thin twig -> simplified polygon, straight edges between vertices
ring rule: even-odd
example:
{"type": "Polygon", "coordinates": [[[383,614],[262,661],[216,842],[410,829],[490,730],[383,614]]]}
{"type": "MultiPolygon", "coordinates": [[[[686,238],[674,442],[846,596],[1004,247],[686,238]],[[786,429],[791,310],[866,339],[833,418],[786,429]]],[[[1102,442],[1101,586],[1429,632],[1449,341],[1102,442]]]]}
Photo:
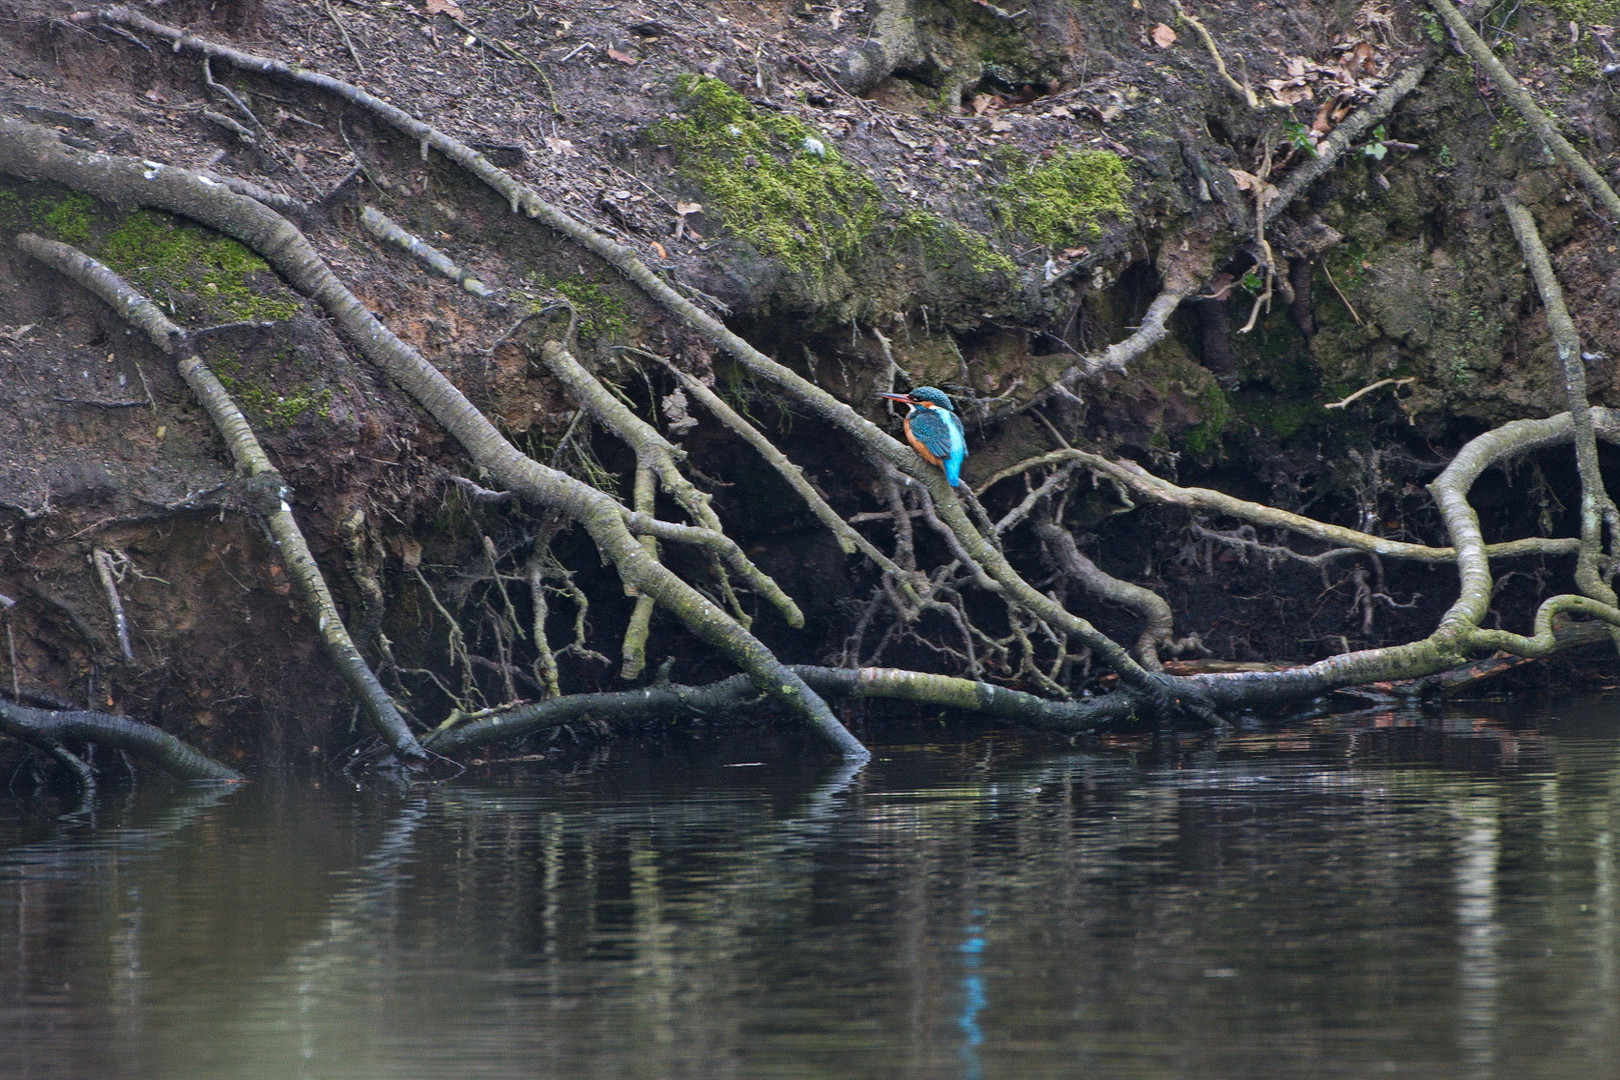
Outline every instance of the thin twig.
{"type": "Polygon", "coordinates": [[[361,78],[365,79],[367,75],[365,66],[355,46],[345,25],[336,12],[329,0],[323,0],[323,7],[331,20],[337,28],[347,51],[355,64],[361,78]]]}
{"type": "Polygon", "coordinates": [[[1402,377],[1381,379],[1358,390],[1338,401],[1326,404],[1322,407],[1329,409],[1341,409],[1365,395],[1384,386],[1392,386],[1399,387],[1415,382],[1415,377],[1402,377]]]}
{"type": "Polygon", "coordinates": [[[1231,76],[1213,37],[1203,23],[1186,11],[1181,0],[1174,0],[1174,5],[1179,17],[1192,26],[1199,36],[1212,58],[1218,74],[1224,83],[1247,104],[1250,109],[1258,111],[1263,107],[1251,87],[1245,82],[1241,84],[1231,76]]]}
{"type": "Polygon", "coordinates": [[[125,663],[135,663],[130,639],[128,622],[115,579],[115,568],[112,556],[102,548],[95,548],[92,553],[91,560],[113,615],[120,650],[125,663]]]}
{"type": "Polygon", "coordinates": [[[1336,283],[1325,260],[1320,265],[1332,289],[1344,305],[1357,326],[1365,326],[1364,322],[1352,304],[1336,283]]]}

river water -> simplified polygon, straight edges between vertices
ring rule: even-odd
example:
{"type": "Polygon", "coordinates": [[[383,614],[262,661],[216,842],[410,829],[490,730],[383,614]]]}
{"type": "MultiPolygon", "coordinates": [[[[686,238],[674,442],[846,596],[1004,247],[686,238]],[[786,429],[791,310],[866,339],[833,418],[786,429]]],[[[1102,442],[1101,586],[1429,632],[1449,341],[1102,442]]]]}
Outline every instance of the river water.
{"type": "Polygon", "coordinates": [[[1390,713],[1242,731],[1219,740],[1118,737],[1060,749],[1000,733],[931,746],[913,731],[860,773],[756,761],[744,746],[613,752],[588,770],[515,772],[400,792],[357,791],[339,779],[262,781],[233,790],[112,792],[93,813],[64,819],[0,801],[0,1078],[320,1078],[1071,1078],[1620,1078],[1620,697],[1422,716],[1390,713]]]}

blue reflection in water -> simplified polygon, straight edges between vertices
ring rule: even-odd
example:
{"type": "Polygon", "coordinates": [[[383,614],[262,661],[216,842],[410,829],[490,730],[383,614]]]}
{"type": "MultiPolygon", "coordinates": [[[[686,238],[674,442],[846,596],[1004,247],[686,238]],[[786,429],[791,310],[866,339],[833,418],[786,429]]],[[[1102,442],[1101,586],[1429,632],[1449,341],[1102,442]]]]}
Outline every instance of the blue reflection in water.
{"type": "Polygon", "coordinates": [[[987,1003],[983,975],[980,969],[985,942],[981,923],[982,911],[974,910],[973,921],[966,929],[967,937],[959,948],[964,971],[962,980],[963,998],[962,1011],[958,1023],[963,1033],[963,1042],[960,1054],[963,1065],[963,1077],[967,1080],[980,1080],[983,1074],[978,1049],[983,1041],[983,1032],[979,1022],[979,1015],[987,1003]]]}
{"type": "Polygon", "coordinates": [[[731,771],[660,756],[573,775],[465,781],[399,795],[270,782],[177,807],[149,792],[87,826],[0,802],[0,1077],[99,1076],[111,1080],[396,1080],[401,1077],[574,1080],[845,1077],[1012,1080],[1163,1076],[1255,1080],[1394,1075],[1429,1080],[1620,1079],[1620,707],[1605,700],[1587,722],[1396,726],[1338,726],[1245,735],[1164,758],[1154,744],[1004,755],[968,775],[958,754],[894,750],[865,772],[731,771]],[[988,910],[997,910],[997,950],[988,951],[988,910]]]}

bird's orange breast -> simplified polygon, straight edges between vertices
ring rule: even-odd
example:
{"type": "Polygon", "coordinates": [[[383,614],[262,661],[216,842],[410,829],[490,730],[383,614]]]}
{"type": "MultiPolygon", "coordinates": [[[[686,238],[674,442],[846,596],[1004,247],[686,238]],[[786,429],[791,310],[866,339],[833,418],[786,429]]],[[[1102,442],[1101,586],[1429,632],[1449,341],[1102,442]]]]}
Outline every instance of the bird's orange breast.
{"type": "Polygon", "coordinates": [[[932,451],[917,437],[912,432],[909,415],[904,425],[908,441],[913,448],[925,461],[934,466],[939,467],[943,465],[942,459],[932,451]]]}

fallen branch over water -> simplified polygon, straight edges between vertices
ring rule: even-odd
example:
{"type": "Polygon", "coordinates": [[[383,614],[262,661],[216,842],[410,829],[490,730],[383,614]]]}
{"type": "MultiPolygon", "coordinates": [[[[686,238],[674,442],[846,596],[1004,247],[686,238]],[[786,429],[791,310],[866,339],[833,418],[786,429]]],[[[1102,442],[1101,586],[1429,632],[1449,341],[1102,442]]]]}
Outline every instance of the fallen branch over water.
{"type": "MultiPolygon", "coordinates": [[[[241,773],[204,755],[171,734],[156,727],[124,717],[86,710],[49,710],[30,707],[0,699],[0,733],[52,751],[67,751],[66,746],[92,743],[110,750],[126,751],[179,778],[203,781],[241,781],[241,773]]],[[[71,761],[67,762],[81,785],[94,781],[71,761]]]]}
{"type": "MultiPolygon", "coordinates": [[[[954,708],[1040,730],[1077,734],[1128,716],[1128,697],[1122,693],[1075,701],[1058,701],[980,681],[888,668],[833,668],[794,664],[792,671],[823,696],[904,701],[935,708],[954,708]]],[[[720,714],[758,703],[761,695],[740,675],[701,686],[688,686],[665,683],[637,690],[574,695],[513,706],[430,735],[424,743],[435,752],[448,755],[487,744],[519,738],[551,728],[591,719],[614,723],[720,714]]]]}

